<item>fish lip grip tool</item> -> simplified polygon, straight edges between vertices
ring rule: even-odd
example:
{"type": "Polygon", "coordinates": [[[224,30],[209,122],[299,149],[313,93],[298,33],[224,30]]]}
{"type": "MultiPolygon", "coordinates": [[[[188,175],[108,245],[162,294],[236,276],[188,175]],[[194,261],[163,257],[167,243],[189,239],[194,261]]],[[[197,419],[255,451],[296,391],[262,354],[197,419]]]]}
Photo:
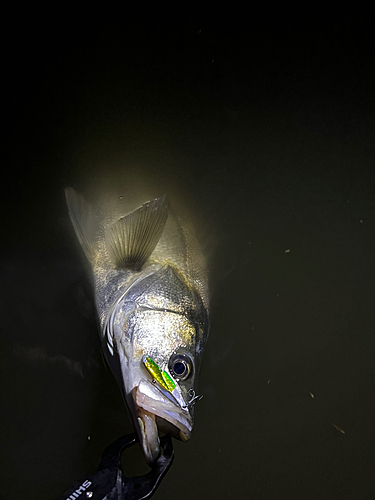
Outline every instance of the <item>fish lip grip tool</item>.
{"type": "Polygon", "coordinates": [[[172,464],[174,456],[172,437],[168,434],[160,438],[160,445],[161,453],[157,460],[153,463],[149,472],[142,476],[128,477],[124,475],[121,464],[121,456],[124,451],[138,442],[138,436],[135,433],[123,436],[117,439],[104,450],[100,464],[96,472],[85,476],[63,494],[58,500],[123,500],[139,500],[151,498],[168,470],[172,464]]]}

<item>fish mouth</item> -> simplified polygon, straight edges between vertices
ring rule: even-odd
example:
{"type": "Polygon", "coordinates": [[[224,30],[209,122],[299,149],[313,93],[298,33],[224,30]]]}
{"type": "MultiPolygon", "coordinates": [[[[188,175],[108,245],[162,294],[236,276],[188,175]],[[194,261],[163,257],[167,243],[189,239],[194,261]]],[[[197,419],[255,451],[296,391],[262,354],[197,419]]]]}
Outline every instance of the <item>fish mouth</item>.
{"type": "Polygon", "coordinates": [[[148,380],[142,379],[137,387],[133,388],[132,395],[138,426],[139,433],[142,446],[146,459],[150,463],[154,462],[160,454],[159,431],[169,433],[174,437],[183,441],[189,440],[193,425],[192,418],[187,408],[174,401],[172,396],[168,396],[164,391],[148,380]]]}

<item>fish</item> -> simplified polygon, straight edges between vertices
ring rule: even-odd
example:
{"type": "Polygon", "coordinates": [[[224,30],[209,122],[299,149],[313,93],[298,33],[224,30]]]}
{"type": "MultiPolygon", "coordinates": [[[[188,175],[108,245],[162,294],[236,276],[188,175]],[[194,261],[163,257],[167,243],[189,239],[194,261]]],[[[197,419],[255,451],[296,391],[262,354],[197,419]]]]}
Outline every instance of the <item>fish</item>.
{"type": "Polygon", "coordinates": [[[80,244],[90,264],[103,353],[117,381],[137,432],[146,461],[151,465],[160,455],[160,435],[167,433],[183,442],[190,439],[194,424],[194,405],[202,396],[197,393],[198,374],[209,332],[209,308],[208,279],[205,259],[193,227],[177,214],[165,195],[145,202],[131,210],[123,200],[120,208],[111,200],[104,197],[101,206],[93,205],[71,187],[65,191],[70,218],[80,244]]]}

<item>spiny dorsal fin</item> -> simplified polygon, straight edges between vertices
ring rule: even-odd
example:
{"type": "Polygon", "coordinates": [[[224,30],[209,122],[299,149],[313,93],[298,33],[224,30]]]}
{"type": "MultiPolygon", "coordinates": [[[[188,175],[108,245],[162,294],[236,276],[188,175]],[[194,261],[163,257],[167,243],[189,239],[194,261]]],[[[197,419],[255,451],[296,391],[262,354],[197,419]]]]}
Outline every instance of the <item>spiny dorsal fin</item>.
{"type": "Polygon", "coordinates": [[[127,268],[139,270],[150,256],[157,244],[163,232],[168,214],[168,204],[165,196],[158,198],[143,205],[143,206],[114,223],[107,228],[105,236],[107,249],[112,261],[117,268],[127,268]]]}
{"type": "Polygon", "coordinates": [[[92,248],[94,237],[94,233],[95,219],[93,210],[90,204],[79,194],[73,189],[69,187],[65,189],[66,199],[72,224],[75,230],[78,239],[88,259],[91,260],[93,251],[92,248]]]}

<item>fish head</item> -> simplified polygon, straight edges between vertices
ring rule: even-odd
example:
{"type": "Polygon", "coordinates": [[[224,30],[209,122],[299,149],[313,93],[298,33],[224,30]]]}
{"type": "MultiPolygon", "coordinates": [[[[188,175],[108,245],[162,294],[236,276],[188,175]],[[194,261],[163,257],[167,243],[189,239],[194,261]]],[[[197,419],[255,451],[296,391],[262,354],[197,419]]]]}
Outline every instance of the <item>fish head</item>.
{"type": "Polygon", "coordinates": [[[197,328],[184,316],[172,312],[143,309],[136,309],[128,317],[126,327],[116,346],[121,365],[121,372],[126,401],[132,415],[146,459],[150,463],[156,460],[160,452],[159,433],[170,433],[173,437],[185,441],[190,438],[194,423],[194,404],[199,398],[195,393],[195,387],[200,358],[197,328]]]}

